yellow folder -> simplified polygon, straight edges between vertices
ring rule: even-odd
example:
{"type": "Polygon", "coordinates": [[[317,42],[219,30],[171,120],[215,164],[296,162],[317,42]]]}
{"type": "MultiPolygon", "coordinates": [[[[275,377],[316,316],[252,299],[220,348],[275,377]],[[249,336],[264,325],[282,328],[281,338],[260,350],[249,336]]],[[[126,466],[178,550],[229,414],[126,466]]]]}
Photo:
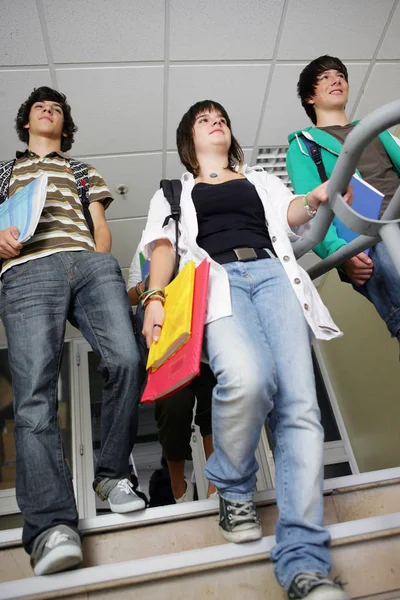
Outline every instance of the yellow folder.
{"type": "Polygon", "coordinates": [[[165,289],[165,318],[158,342],[153,342],[150,348],[147,363],[147,369],[151,367],[153,372],[160,366],[173,354],[189,340],[191,333],[192,314],[195,272],[196,267],[194,262],[190,261],[185,266],[165,289]]]}

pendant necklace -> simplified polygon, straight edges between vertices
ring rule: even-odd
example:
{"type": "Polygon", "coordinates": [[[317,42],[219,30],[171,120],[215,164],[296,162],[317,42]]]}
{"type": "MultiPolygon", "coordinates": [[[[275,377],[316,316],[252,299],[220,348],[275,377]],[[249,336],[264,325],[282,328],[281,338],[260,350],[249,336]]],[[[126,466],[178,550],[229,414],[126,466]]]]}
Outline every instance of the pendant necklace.
{"type": "MultiPolygon", "coordinates": [[[[214,172],[212,172],[208,174],[210,178],[214,178],[218,177],[218,173],[214,172]]],[[[229,166],[225,167],[221,170],[229,170],[229,166]]]]}

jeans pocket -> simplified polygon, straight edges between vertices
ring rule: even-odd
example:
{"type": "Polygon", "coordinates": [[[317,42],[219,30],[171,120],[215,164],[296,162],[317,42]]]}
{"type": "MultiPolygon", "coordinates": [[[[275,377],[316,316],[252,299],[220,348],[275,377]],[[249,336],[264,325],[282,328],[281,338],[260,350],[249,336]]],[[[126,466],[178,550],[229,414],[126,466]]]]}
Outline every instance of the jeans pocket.
{"type": "Polygon", "coordinates": [[[32,265],[33,260],[29,259],[29,260],[11,267],[4,272],[1,278],[2,284],[5,285],[16,278],[24,274],[29,271],[32,265]]]}

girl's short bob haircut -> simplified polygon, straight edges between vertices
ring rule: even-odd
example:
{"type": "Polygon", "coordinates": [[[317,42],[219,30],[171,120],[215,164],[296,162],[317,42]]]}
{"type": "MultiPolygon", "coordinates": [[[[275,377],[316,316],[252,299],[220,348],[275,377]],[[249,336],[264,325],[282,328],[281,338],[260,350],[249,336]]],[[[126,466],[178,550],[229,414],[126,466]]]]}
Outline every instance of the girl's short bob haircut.
{"type": "Polygon", "coordinates": [[[194,177],[197,177],[199,173],[199,165],[196,154],[193,138],[193,128],[197,116],[203,112],[210,112],[214,110],[220,113],[225,118],[227,125],[231,132],[231,145],[228,152],[228,166],[232,171],[244,163],[244,156],[243,151],[238,142],[233,135],[231,125],[230,119],[225,109],[217,102],[210,100],[204,100],[192,105],[182,118],[177,130],[176,137],[177,148],[181,162],[194,177]]]}

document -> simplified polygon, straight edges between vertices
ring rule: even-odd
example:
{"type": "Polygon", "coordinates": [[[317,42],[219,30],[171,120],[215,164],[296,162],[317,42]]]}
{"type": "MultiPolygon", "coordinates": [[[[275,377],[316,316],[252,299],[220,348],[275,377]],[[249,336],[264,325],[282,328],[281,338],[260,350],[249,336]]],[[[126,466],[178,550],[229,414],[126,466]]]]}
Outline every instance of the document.
{"type": "Polygon", "coordinates": [[[46,200],[47,188],[47,174],[42,172],[39,176],[26,186],[14,194],[0,205],[0,230],[4,230],[11,226],[16,226],[19,230],[18,242],[24,243],[32,237],[36,229],[46,200]]]}
{"type": "MultiPolygon", "coordinates": [[[[351,206],[354,211],[365,217],[373,219],[378,219],[384,196],[382,193],[355,174],[352,178],[350,182],[353,188],[353,200],[351,206]]],[[[339,237],[349,242],[359,236],[359,234],[351,230],[336,217],[335,217],[333,221],[339,237]]],[[[364,253],[369,254],[369,248],[364,253]]]]}

